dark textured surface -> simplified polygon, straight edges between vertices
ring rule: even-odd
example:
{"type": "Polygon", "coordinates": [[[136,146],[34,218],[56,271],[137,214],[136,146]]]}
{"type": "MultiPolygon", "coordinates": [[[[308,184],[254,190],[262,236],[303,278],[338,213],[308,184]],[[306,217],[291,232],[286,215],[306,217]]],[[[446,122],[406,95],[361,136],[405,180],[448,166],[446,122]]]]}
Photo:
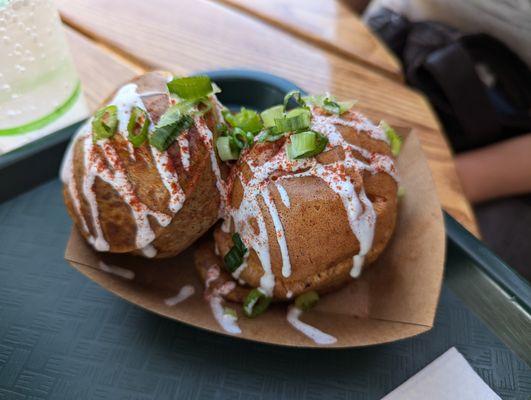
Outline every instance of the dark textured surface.
{"type": "Polygon", "coordinates": [[[510,265],[516,269],[521,275],[531,282],[531,246],[529,245],[531,234],[531,194],[518,197],[496,200],[475,207],[475,211],[482,235],[485,242],[501,257],[510,265]]]}
{"type": "Polygon", "coordinates": [[[250,343],[214,335],[156,316],[123,301],[102,289],[70,268],[63,259],[63,252],[70,226],[60,194],[60,182],[53,181],[0,205],[0,399],[149,399],[153,398],[208,399],[283,399],[293,398],[325,399],[379,399],[452,346],[456,346],[485,381],[504,399],[528,399],[531,395],[531,370],[508,350],[448,289],[444,289],[434,329],[419,337],[391,344],[359,349],[332,351],[287,349],[250,343]]]}

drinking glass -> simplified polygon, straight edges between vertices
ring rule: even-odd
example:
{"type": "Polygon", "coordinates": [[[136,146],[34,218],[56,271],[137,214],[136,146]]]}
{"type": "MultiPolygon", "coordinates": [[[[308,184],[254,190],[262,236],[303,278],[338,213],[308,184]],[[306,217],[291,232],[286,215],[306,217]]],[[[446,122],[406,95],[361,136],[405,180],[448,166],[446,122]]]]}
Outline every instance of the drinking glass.
{"type": "Polygon", "coordinates": [[[80,82],[71,57],[58,13],[52,0],[0,0],[0,153],[10,150],[83,118],[87,115],[87,109],[81,91],[80,82]]]}

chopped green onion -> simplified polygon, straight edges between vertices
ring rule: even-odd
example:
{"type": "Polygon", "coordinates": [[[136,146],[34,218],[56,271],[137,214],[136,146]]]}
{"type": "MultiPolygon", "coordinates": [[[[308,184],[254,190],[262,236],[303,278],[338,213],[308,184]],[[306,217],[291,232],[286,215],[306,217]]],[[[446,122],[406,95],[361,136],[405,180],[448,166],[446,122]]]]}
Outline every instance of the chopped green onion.
{"type": "Polygon", "coordinates": [[[176,78],[167,83],[168,90],[183,99],[188,100],[196,100],[209,96],[214,90],[210,78],[204,75],[202,76],[176,78]]]}
{"type": "Polygon", "coordinates": [[[338,102],[333,100],[329,98],[325,98],[323,101],[323,108],[327,111],[334,114],[340,115],[349,110],[354,104],[355,103],[351,101],[347,102],[346,101],[342,102],[338,102]]]}
{"type": "Polygon", "coordinates": [[[317,132],[311,131],[307,131],[299,133],[290,136],[290,142],[287,149],[289,158],[292,159],[296,159],[312,157],[320,153],[325,149],[328,139],[323,135],[317,132]]]}
{"type": "Polygon", "coordinates": [[[243,263],[243,257],[247,251],[247,249],[243,243],[239,234],[235,232],[232,236],[232,238],[234,245],[224,257],[224,264],[228,271],[232,273],[243,263]]]}
{"type": "Polygon", "coordinates": [[[265,140],[269,142],[272,142],[276,141],[285,136],[284,133],[280,133],[282,134],[274,135],[269,135],[265,137],[265,140]]]}
{"type": "Polygon", "coordinates": [[[251,318],[255,317],[261,314],[266,311],[270,304],[272,299],[264,294],[263,292],[258,289],[252,289],[245,299],[244,302],[243,308],[245,315],[251,318]]]}
{"type": "Polygon", "coordinates": [[[223,311],[223,315],[226,316],[228,316],[232,318],[237,319],[237,314],[235,310],[231,308],[227,307],[224,307],[223,311]]]}
{"type": "Polygon", "coordinates": [[[307,311],[314,307],[317,303],[319,299],[319,296],[317,292],[313,291],[309,291],[298,296],[295,300],[295,306],[301,310],[303,311],[307,311]]]}
{"type": "Polygon", "coordinates": [[[253,133],[244,130],[240,128],[237,127],[232,130],[231,136],[241,143],[241,148],[246,147],[250,147],[254,141],[254,137],[253,133]]]}
{"type": "Polygon", "coordinates": [[[224,264],[226,269],[231,273],[233,273],[243,262],[243,257],[236,247],[232,247],[229,251],[224,257],[224,264]]]}
{"type": "Polygon", "coordinates": [[[216,126],[216,132],[217,130],[218,134],[223,135],[228,133],[228,129],[227,125],[226,125],[222,123],[218,123],[216,126]]]}
{"type": "Polygon", "coordinates": [[[340,115],[349,110],[355,105],[357,101],[355,100],[351,100],[349,101],[343,101],[337,102],[339,106],[340,107],[339,112],[340,115]]]}
{"type": "Polygon", "coordinates": [[[240,252],[243,256],[247,251],[247,249],[244,244],[239,234],[238,233],[234,233],[232,236],[232,238],[234,245],[240,252]]]}
{"type": "Polygon", "coordinates": [[[302,132],[297,134],[291,135],[290,139],[290,143],[288,148],[288,152],[291,159],[295,159],[298,157],[314,150],[316,146],[316,133],[312,131],[308,131],[306,132],[302,132]]]}
{"type": "Polygon", "coordinates": [[[201,103],[204,107],[202,109],[198,109],[192,114],[199,116],[203,116],[212,110],[213,106],[212,102],[208,100],[204,100],[199,102],[200,105],[201,103]]]}
{"type": "Polygon", "coordinates": [[[262,119],[264,127],[265,128],[270,128],[274,126],[275,126],[275,119],[278,119],[283,117],[284,112],[284,108],[282,105],[278,105],[267,109],[263,111],[260,115],[262,119]]]}
{"type": "Polygon", "coordinates": [[[405,187],[403,186],[399,186],[397,192],[397,196],[399,199],[404,197],[406,193],[405,187]]]}
{"type": "Polygon", "coordinates": [[[186,100],[182,100],[168,108],[168,109],[159,121],[159,125],[164,117],[168,118],[168,120],[172,118],[175,118],[175,113],[178,111],[181,115],[190,114],[192,113],[192,109],[196,106],[196,102],[186,100]]]}
{"type": "Polygon", "coordinates": [[[210,83],[212,84],[212,94],[217,94],[222,92],[221,88],[214,82],[210,83]]]}
{"type": "Polygon", "coordinates": [[[330,113],[335,114],[340,114],[340,108],[339,104],[335,101],[327,97],[323,99],[322,105],[324,109],[330,113]]]}
{"type": "Polygon", "coordinates": [[[284,98],[283,105],[284,110],[286,110],[286,108],[291,98],[292,99],[293,98],[298,105],[302,107],[306,107],[307,105],[304,99],[305,99],[298,90],[292,90],[286,94],[284,98]]]}
{"type": "Polygon", "coordinates": [[[93,139],[94,143],[95,142],[102,139],[109,138],[113,136],[118,126],[117,109],[116,105],[110,105],[100,109],[96,112],[92,121],[93,139]]]}
{"type": "Polygon", "coordinates": [[[244,147],[246,147],[246,141],[244,141],[242,142],[239,138],[238,140],[237,134],[232,131],[229,135],[231,147],[235,149],[238,149],[238,155],[244,147]]]}
{"type": "Polygon", "coordinates": [[[249,132],[254,134],[259,132],[263,127],[262,121],[260,117],[256,111],[247,109],[242,107],[239,113],[233,114],[228,110],[223,110],[222,113],[225,119],[231,126],[235,128],[239,128],[245,132],[249,132]]]}
{"type": "Polygon", "coordinates": [[[303,97],[303,101],[308,104],[311,104],[319,107],[323,109],[329,113],[334,114],[340,115],[352,108],[356,101],[337,101],[332,95],[326,94],[327,95],[307,96],[303,97]]]}
{"type": "Polygon", "coordinates": [[[159,121],[155,127],[152,134],[149,139],[150,144],[152,145],[160,151],[165,151],[183,131],[189,129],[194,123],[193,118],[189,115],[183,115],[181,111],[183,106],[180,103],[169,108],[159,121]]]}
{"type": "Polygon", "coordinates": [[[275,123],[274,132],[278,134],[279,133],[295,131],[299,131],[305,129],[307,129],[310,125],[311,114],[309,110],[302,108],[297,108],[288,112],[284,117],[275,119],[275,123]]]}
{"type": "Polygon", "coordinates": [[[147,140],[150,121],[145,111],[139,107],[135,106],[131,111],[130,119],[127,126],[128,132],[128,140],[132,143],[134,147],[139,147],[147,140]],[[141,118],[144,118],[143,123],[141,123],[141,118]]]}
{"type": "Polygon", "coordinates": [[[403,141],[402,137],[398,135],[394,129],[384,121],[382,120],[378,126],[383,130],[390,142],[391,151],[395,158],[399,154],[403,141]]]}
{"type": "Polygon", "coordinates": [[[231,138],[227,136],[222,136],[217,139],[216,144],[217,151],[219,156],[222,161],[237,160],[239,155],[239,148],[237,152],[231,148],[231,138]]]}

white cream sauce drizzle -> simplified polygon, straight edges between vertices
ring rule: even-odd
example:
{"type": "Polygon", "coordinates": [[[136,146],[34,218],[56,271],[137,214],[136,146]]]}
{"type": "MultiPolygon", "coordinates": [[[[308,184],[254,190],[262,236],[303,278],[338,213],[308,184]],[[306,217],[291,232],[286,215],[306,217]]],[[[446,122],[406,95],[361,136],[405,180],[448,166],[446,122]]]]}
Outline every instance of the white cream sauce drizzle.
{"type": "Polygon", "coordinates": [[[336,338],[314,327],[303,322],[299,319],[303,312],[298,308],[294,306],[290,306],[288,310],[287,317],[288,322],[297,330],[318,344],[329,345],[337,342],[336,338]]]}
{"type": "Polygon", "coordinates": [[[102,261],[100,261],[98,265],[100,269],[101,270],[107,273],[109,273],[120,277],[129,280],[133,280],[135,276],[135,272],[118,266],[110,265],[107,264],[102,261]]]}
{"type": "MultiPolygon", "coordinates": [[[[222,296],[226,295],[232,291],[235,287],[236,283],[232,281],[226,281],[224,284],[208,293],[207,294],[207,299],[214,317],[220,326],[227,332],[233,334],[240,334],[241,330],[237,323],[237,319],[230,315],[224,313],[223,305],[224,301],[222,296]]],[[[212,282],[219,278],[220,272],[218,265],[213,265],[208,269],[205,281],[205,288],[207,291],[212,282]]]]}
{"type": "Polygon", "coordinates": [[[225,202],[227,189],[224,181],[222,178],[215,151],[214,152],[213,134],[208,127],[206,123],[202,117],[196,116],[194,120],[195,125],[204,144],[209,152],[210,156],[212,170],[216,178],[216,186],[220,195],[220,203],[219,214],[220,216],[224,215],[225,211],[225,202]]]}
{"type": "Polygon", "coordinates": [[[140,249],[140,251],[144,257],[149,258],[154,258],[157,254],[157,249],[151,244],[148,245],[140,249]]]}
{"type": "Polygon", "coordinates": [[[109,246],[103,237],[98,216],[98,209],[93,188],[94,181],[97,176],[116,190],[125,203],[129,205],[133,217],[136,222],[137,228],[135,243],[137,248],[143,248],[149,244],[155,239],[155,235],[150,225],[148,216],[153,216],[161,226],[167,226],[171,221],[171,217],[166,214],[151,210],[143,203],[138,198],[133,187],[126,174],[116,151],[108,139],[101,140],[94,144],[91,135],[87,135],[84,139],[85,168],[87,169],[85,178],[84,193],[90,205],[92,213],[92,221],[96,231],[96,236],[94,239],[94,246],[97,250],[104,251],[108,250],[109,246]],[[105,155],[105,159],[112,169],[105,168],[104,161],[93,151],[94,146],[99,146],[103,151],[105,155]]]}
{"type": "Polygon", "coordinates": [[[180,290],[177,295],[171,297],[164,300],[164,303],[169,306],[174,306],[184,301],[190,297],[195,293],[195,288],[191,285],[184,285],[180,290]]]}
{"type": "Polygon", "coordinates": [[[189,171],[190,166],[190,162],[189,143],[187,136],[188,136],[188,132],[183,132],[177,139],[178,144],[180,150],[181,160],[183,167],[186,171],[189,171]]]}
{"type": "Polygon", "coordinates": [[[279,182],[275,182],[275,185],[280,196],[282,202],[286,208],[290,208],[290,201],[289,196],[287,192],[283,186],[279,182]]]}
{"type": "MultiPolygon", "coordinates": [[[[283,175],[276,179],[275,184],[285,207],[290,207],[289,197],[282,186],[282,180],[305,176],[316,176],[323,180],[341,199],[347,214],[350,227],[360,244],[360,253],[354,256],[352,274],[359,274],[366,254],[370,251],[373,242],[376,214],[371,202],[368,198],[363,187],[357,192],[354,184],[346,173],[348,169],[366,170],[374,174],[383,171],[387,173],[398,182],[398,174],[392,158],[382,154],[372,153],[365,149],[348,143],[343,137],[335,125],[351,126],[359,132],[364,132],[374,139],[389,143],[385,133],[360,114],[356,114],[352,120],[346,120],[333,116],[313,115],[312,119],[312,129],[325,135],[329,140],[327,150],[340,146],[345,154],[345,159],[326,165],[319,164],[316,159],[289,160],[286,154],[287,142],[282,149],[269,160],[261,165],[256,165],[244,156],[242,161],[247,163],[251,171],[251,176],[247,181],[241,173],[238,177],[243,184],[243,199],[238,209],[228,209],[222,227],[224,231],[228,231],[232,220],[246,247],[256,251],[264,271],[260,283],[260,289],[267,295],[271,296],[275,283],[275,278],[272,272],[267,231],[258,201],[260,195],[267,207],[274,226],[282,257],[282,273],[285,278],[291,275],[291,269],[284,231],[275,205],[271,197],[268,187],[272,173],[280,171],[292,173],[283,175]],[[258,227],[257,234],[250,224],[250,220],[255,220],[258,227]],[[365,160],[361,161],[354,156],[354,152],[359,153],[365,160]]],[[[236,278],[240,275],[245,266],[238,268],[236,278]]]]}
{"type": "Polygon", "coordinates": [[[356,278],[358,278],[361,274],[362,268],[364,261],[364,256],[354,255],[353,258],[353,266],[350,272],[351,277],[355,279],[356,278]]]}
{"type": "Polygon", "coordinates": [[[153,146],[149,146],[157,169],[164,185],[170,195],[168,206],[171,212],[175,214],[181,209],[184,204],[186,196],[180,185],[177,173],[172,164],[167,151],[160,151],[153,146]]]}
{"type": "MultiPolygon", "coordinates": [[[[109,104],[116,105],[117,109],[118,127],[117,131],[126,139],[128,135],[127,125],[128,125],[131,114],[131,109],[135,106],[145,110],[143,102],[137,91],[137,85],[132,83],[123,86],[114,97],[109,104]]],[[[127,140],[127,144],[130,157],[133,159],[135,158],[134,149],[132,143],[127,140]]]]}
{"type": "Polygon", "coordinates": [[[60,170],[60,178],[62,182],[66,184],[70,197],[73,203],[74,210],[76,210],[84,232],[88,232],[88,228],[85,220],[81,215],[79,210],[81,209],[79,194],[74,180],[73,167],[73,151],[78,138],[84,135],[90,134],[91,125],[89,120],[81,126],[76,134],[71,139],[63,158],[60,170]]]}
{"type": "Polygon", "coordinates": [[[278,211],[271,196],[271,193],[266,185],[262,190],[261,194],[264,201],[268,209],[270,215],[272,219],[275,230],[275,234],[279,245],[282,259],[282,275],[285,277],[289,277],[291,274],[291,267],[285,234],[284,229],[280,220],[279,216],[278,211]]]}

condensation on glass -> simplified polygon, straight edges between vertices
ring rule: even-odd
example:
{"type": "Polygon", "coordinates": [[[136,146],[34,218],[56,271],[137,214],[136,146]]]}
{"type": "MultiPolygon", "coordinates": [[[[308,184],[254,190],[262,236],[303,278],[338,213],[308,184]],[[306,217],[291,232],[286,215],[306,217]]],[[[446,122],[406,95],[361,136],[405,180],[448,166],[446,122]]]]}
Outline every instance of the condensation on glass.
{"type": "Polygon", "coordinates": [[[0,137],[19,135],[38,130],[51,124],[71,113],[73,108],[80,107],[78,103],[83,102],[82,108],[86,110],[81,96],[79,80],[71,58],[57,10],[52,0],[0,0],[0,137]]]}

